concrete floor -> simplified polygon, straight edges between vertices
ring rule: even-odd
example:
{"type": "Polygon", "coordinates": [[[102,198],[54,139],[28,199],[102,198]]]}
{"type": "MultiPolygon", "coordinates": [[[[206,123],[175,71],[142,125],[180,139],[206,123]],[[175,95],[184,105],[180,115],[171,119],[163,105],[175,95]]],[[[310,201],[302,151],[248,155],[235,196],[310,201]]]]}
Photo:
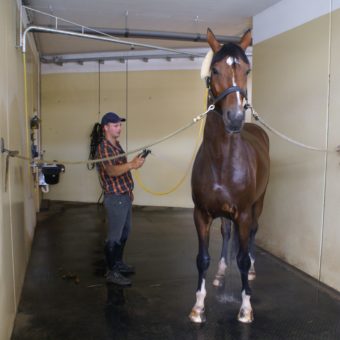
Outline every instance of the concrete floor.
{"type": "Polygon", "coordinates": [[[128,263],[135,265],[137,272],[133,279],[132,287],[123,289],[105,284],[104,273],[103,243],[105,238],[104,212],[102,207],[94,204],[76,204],[56,202],[50,205],[49,210],[40,214],[21,299],[12,336],[12,340],[139,339],[209,340],[214,339],[281,339],[340,339],[340,294],[328,289],[261,250],[257,249],[257,279],[251,284],[253,291],[252,303],[255,317],[253,324],[241,324],[236,319],[240,303],[240,277],[234,262],[226,278],[225,287],[215,289],[211,283],[216,269],[221,244],[219,226],[217,220],[211,231],[210,252],[212,260],[209,270],[206,304],[207,322],[203,325],[192,324],[187,317],[195,301],[195,291],[197,283],[197,274],[195,260],[197,253],[197,239],[190,209],[158,208],[134,208],[133,230],[127,246],[126,257],[128,263]]]}

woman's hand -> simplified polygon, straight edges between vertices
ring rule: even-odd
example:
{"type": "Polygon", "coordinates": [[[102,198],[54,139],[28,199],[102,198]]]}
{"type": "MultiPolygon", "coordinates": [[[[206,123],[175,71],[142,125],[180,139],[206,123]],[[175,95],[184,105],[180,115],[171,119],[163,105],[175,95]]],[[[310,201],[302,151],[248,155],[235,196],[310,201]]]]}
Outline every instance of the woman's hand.
{"type": "Polygon", "coordinates": [[[138,155],[136,156],[130,161],[131,169],[138,169],[143,166],[144,162],[145,162],[145,158],[141,157],[139,157],[138,155]]]}

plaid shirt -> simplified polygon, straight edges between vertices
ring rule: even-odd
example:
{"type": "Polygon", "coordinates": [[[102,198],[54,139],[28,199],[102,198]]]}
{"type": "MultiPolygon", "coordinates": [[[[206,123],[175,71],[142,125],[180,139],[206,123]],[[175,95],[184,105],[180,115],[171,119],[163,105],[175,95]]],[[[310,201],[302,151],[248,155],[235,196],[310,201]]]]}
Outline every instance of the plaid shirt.
{"type": "MultiPolygon", "coordinates": [[[[134,183],[132,177],[131,172],[129,171],[119,176],[109,176],[105,170],[105,166],[110,165],[118,165],[123,164],[127,162],[127,158],[124,156],[118,158],[98,163],[98,169],[100,176],[103,188],[105,193],[112,194],[121,195],[127,193],[130,195],[134,187],[134,183]]],[[[108,140],[104,139],[98,146],[97,153],[99,158],[105,158],[115,156],[124,153],[124,151],[118,141],[117,141],[115,146],[111,144],[108,140]]]]}

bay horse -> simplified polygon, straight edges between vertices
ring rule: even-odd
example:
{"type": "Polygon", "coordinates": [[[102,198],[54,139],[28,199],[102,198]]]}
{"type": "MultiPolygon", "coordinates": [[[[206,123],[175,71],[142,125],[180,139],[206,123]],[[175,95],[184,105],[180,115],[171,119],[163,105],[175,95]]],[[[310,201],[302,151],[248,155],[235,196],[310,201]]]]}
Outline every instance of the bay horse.
{"type": "Polygon", "coordinates": [[[221,230],[223,240],[221,256],[217,273],[213,284],[217,286],[222,284],[226,267],[227,243],[230,236],[231,221],[233,222],[235,235],[238,240],[237,263],[241,276],[242,287],[241,292],[242,302],[238,316],[238,320],[245,323],[253,322],[253,313],[250,301],[251,293],[248,280],[248,274],[254,277],[255,273],[253,266],[254,258],[252,251],[255,236],[258,226],[258,219],[262,211],[264,198],[269,176],[269,140],[265,131],[256,124],[245,123],[245,108],[243,104],[247,99],[247,76],[250,71],[250,65],[244,50],[251,44],[252,39],[250,30],[245,33],[238,44],[230,43],[221,46],[210,29],[207,30],[207,40],[213,53],[210,65],[210,76],[208,80],[209,97],[208,104],[214,104],[215,108],[207,114],[202,144],[199,149],[193,166],[191,182],[194,207],[194,220],[198,236],[199,248],[196,262],[199,274],[196,295],[196,302],[189,316],[192,321],[198,323],[206,321],[204,309],[204,300],[206,296],[205,280],[210,261],[210,256],[208,251],[210,226],[214,218],[222,219],[221,230]]]}

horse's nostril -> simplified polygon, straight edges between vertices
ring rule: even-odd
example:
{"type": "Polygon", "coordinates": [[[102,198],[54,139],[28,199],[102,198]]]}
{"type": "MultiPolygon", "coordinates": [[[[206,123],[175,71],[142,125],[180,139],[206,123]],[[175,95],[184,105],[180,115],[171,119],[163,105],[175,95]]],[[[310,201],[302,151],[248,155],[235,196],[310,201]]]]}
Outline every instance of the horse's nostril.
{"type": "Polygon", "coordinates": [[[235,111],[229,110],[226,112],[226,116],[229,121],[236,121],[243,120],[244,116],[243,112],[241,111],[235,111]]]}

